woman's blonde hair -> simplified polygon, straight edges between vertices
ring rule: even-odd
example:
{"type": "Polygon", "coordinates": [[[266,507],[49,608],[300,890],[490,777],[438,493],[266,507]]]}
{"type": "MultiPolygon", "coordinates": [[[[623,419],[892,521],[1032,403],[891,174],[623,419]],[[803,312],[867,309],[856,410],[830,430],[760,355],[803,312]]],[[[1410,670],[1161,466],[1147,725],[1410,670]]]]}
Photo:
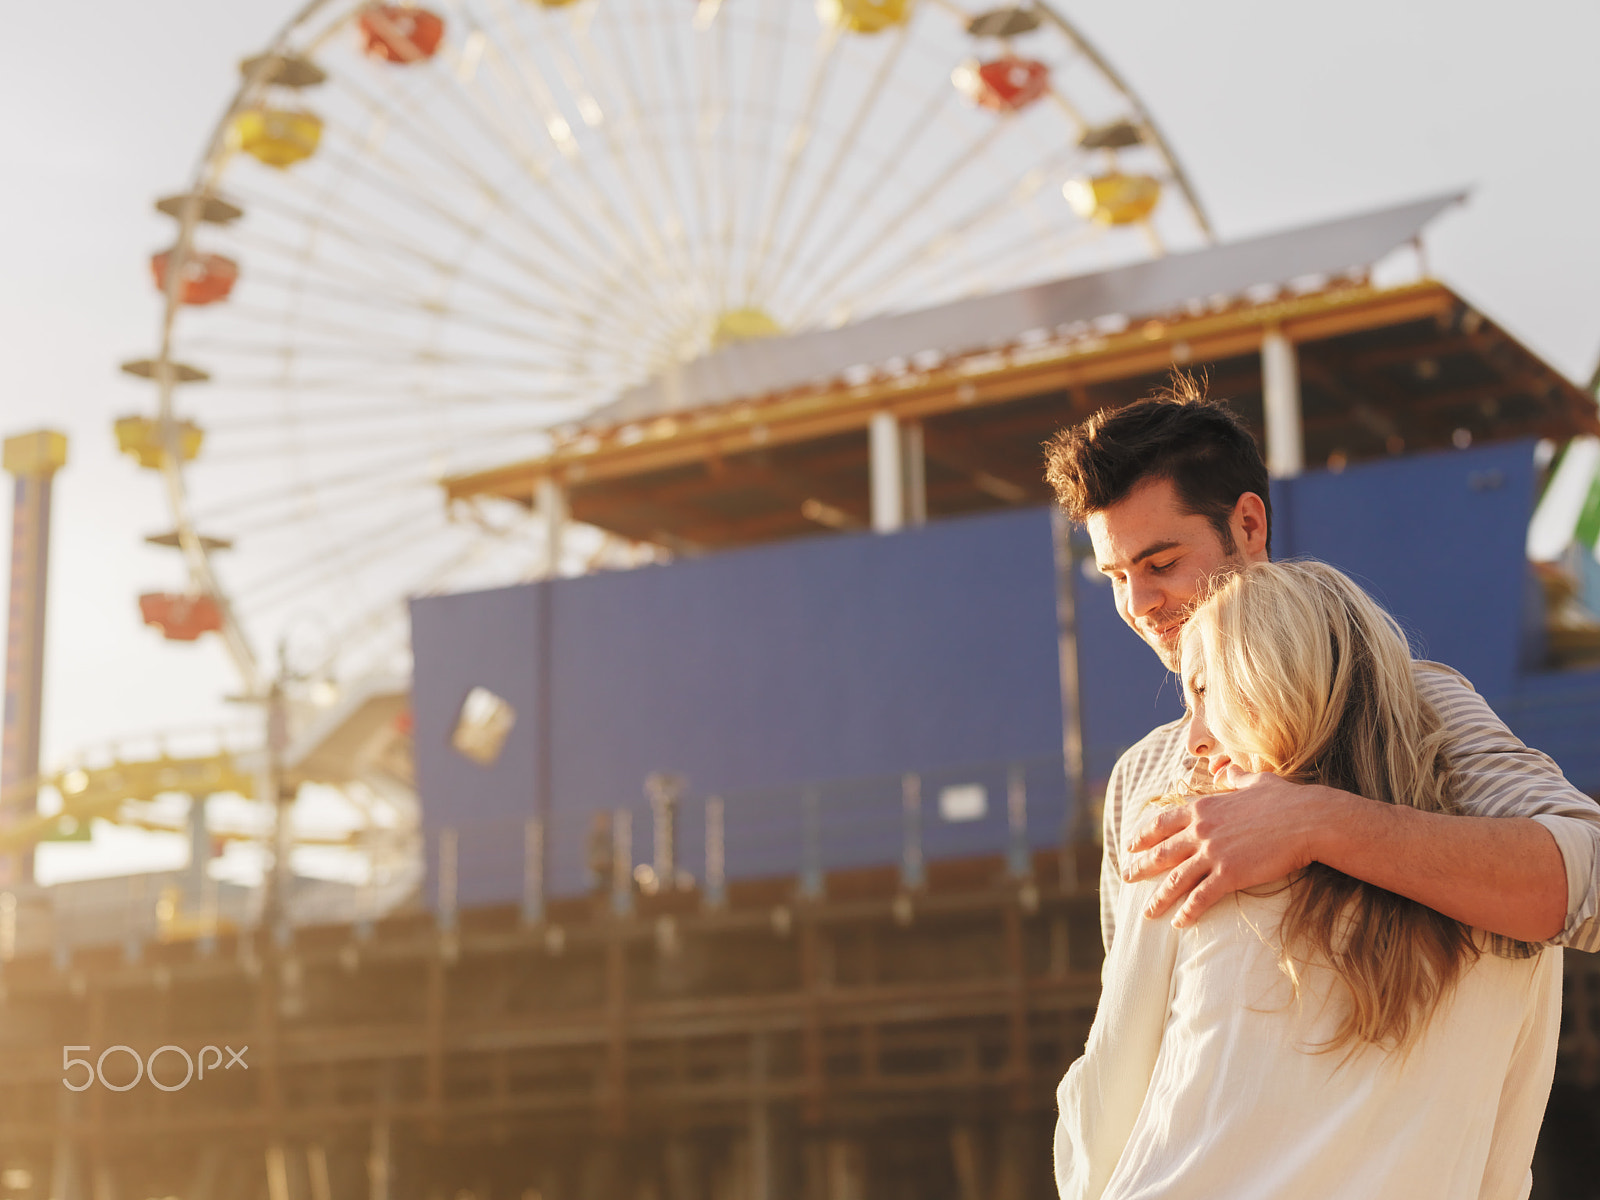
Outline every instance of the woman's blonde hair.
{"type": "MultiPolygon", "coordinates": [[[[1373,800],[1454,814],[1444,733],[1437,714],[1416,688],[1408,643],[1394,619],[1344,574],[1320,562],[1290,561],[1249,565],[1219,580],[1187,623],[1183,638],[1185,672],[1200,669],[1208,724],[1240,766],[1272,772],[1291,780],[1327,784],[1373,800]]],[[[1322,1049],[1353,1048],[1364,1042],[1399,1049],[1408,1048],[1478,950],[1469,928],[1426,907],[1315,862],[1293,881],[1280,932],[1282,965],[1298,992],[1294,954],[1325,959],[1348,987],[1352,1003],[1334,1035],[1322,1049]]]]}

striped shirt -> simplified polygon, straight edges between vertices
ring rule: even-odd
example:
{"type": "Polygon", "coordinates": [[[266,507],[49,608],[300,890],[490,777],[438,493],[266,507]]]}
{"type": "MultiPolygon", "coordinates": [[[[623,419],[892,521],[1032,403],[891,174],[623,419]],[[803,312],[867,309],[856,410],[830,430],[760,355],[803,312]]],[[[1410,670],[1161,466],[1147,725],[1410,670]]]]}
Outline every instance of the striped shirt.
{"type": "MultiPolygon", "coordinates": [[[[1569,783],[1551,758],[1520,743],[1462,675],[1438,663],[1414,663],[1416,684],[1451,736],[1446,748],[1451,762],[1454,798],[1468,815],[1532,818],[1553,835],[1565,863],[1568,899],[1565,927],[1550,943],[1588,951],[1600,950],[1600,805],[1569,783]]],[[[1122,755],[1111,773],[1105,796],[1100,905],[1103,940],[1108,953],[1115,935],[1117,900],[1122,887],[1120,855],[1124,840],[1122,816],[1125,805],[1140,807],[1144,801],[1169,792],[1192,771],[1196,761],[1186,751],[1186,719],[1158,727],[1122,755]]],[[[1492,939],[1496,952],[1517,958],[1530,952],[1524,944],[1498,937],[1492,939]]]]}

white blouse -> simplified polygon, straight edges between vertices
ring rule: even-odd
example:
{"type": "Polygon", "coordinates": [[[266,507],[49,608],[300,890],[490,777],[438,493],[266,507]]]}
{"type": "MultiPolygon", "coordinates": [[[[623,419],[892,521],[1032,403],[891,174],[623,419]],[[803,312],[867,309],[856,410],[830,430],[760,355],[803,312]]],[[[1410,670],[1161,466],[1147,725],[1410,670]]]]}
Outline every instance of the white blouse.
{"type": "Polygon", "coordinates": [[[1235,895],[1183,932],[1141,914],[1157,882],[1122,887],[1115,921],[1119,932],[1103,970],[1103,993],[1084,1054],[1059,1084],[1054,1166],[1061,1200],[1218,1200],[1526,1200],[1531,1187],[1530,1163],[1553,1076],[1561,1000],[1561,950],[1551,948],[1517,961],[1485,953],[1467,969],[1408,1053],[1400,1055],[1365,1046],[1347,1059],[1344,1051],[1311,1052],[1335,1030],[1344,999],[1343,985],[1327,967],[1304,966],[1298,1003],[1278,965],[1276,932],[1289,895],[1235,895]]]}

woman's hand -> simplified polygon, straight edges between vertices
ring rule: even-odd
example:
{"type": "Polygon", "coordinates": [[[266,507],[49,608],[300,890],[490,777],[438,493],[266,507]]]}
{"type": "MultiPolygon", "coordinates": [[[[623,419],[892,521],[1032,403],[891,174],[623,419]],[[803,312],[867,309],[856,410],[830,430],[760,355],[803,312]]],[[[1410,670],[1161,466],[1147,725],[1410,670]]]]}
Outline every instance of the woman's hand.
{"type": "Polygon", "coordinates": [[[1177,929],[1191,925],[1214,904],[1235,891],[1277,881],[1313,862],[1318,834],[1335,818],[1338,801],[1345,794],[1317,785],[1293,783],[1269,773],[1250,773],[1232,764],[1218,781],[1232,790],[1201,796],[1185,804],[1153,812],[1126,842],[1123,879],[1130,883],[1167,873],[1145,910],[1145,917],[1157,918],[1183,900],[1172,922],[1177,929]]]}

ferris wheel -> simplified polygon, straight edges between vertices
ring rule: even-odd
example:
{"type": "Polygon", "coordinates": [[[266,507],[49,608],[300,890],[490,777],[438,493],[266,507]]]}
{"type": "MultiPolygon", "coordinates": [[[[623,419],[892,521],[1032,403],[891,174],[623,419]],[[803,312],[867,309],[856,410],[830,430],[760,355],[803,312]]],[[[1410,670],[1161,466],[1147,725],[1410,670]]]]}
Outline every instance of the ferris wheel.
{"type": "MultiPolygon", "coordinates": [[[[176,640],[220,634],[248,695],[267,687],[266,653],[308,625],[318,631],[315,672],[348,677],[404,652],[403,598],[421,591],[526,578],[543,549],[521,509],[447,513],[437,479],[541,452],[558,430],[671,365],[739,340],[832,325],[1112,265],[1207,241],[1207,222],[1176,160],[1141,102],[1075,28],[1045,4],[985,10],[949,0],[656,0],[428,0],[431,7],[314,0],[250,61],[187,188],[157,204],[176,221],[175,239],[151,260],[163,303],[154,353],[123,368],[152,381],[151,410],[118,422],[121,447],[163,479],[174,527],[156,539],[182,554],[184,581],[142,598],[146,620],[176,640]]],[[[647,558],[653,551],[596,535],[570,550],[592,563],[647,558]]]]}

